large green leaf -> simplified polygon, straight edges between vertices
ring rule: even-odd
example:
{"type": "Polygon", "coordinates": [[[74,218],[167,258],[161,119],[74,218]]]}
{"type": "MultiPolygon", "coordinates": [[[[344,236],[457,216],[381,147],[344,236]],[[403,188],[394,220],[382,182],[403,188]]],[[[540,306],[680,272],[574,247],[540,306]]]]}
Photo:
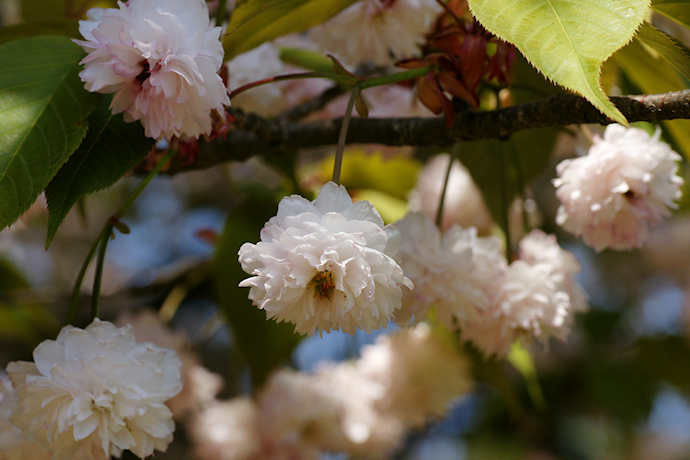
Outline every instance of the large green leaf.
{"type": "Polygon", "coordinates": [[[558,84],[583,96],[605,115],[621,124],[627,124],[627,120],[610,101],[600,86],[599,77],[603,62],[616,51],[630,41],[639,25],[643,22],[650,5],[649,0],[570,0],[566,1],[548,0],[467,0],[470,8],[477,19],[491,32],[516,46],[532,64],[548,78],[558,84]]]}
{"type": "Polygon", "coordinates": [[[48,247],[58,228],[71,208],[82,195],[101,190],[113,184],[132,168],[146,157],[147,153],[153,146],[154,140],[146,137],[141,123],[125,123],[121,114],[113,115],[108,107],[113,97],[103,97],[99,105],[89,118],[89,131],[78,149],[58,172],[46,188],[46,195],[49,211],[48,231],[46,247],[48,247]]]}
{"type": "Polygon", "coordinates": [[[98,102],[99,95],[87,92],[78,76],[79,62],[84,55],[83,50],[67,38],[50,36],[15,40],[0,46],[0,152],[0,229],[7,227],[29,208],[60,168],[79,145],[87,131],[87,118],[98,102]]]}
{"type": "Polygon", "coordinates": [[[652,6],[655,11],[666,16],[671,19],[687,27],[690,27],[690,0],[654,0],[652,6]]]}
{"type": "Polygon", "coordinates": [[[236,346],[246,362],[251,372],[253,386],[258,387],[265,379],[272,369],[289,361],[293,350],[302,337],[293,333],[294,328],[293,324],[281,323],[266,319],[266,313],[254,306],[248,298],[249,289],[237,287],[240,282],[250,276],[243,271],[238,261],[238,251],[242,244],[248,241],[257,241],[263,224],[275,213],[277,202],[273,197],[262,197],[254,195],[233,211],[227,219],[223,234],[219,240],[214,261],[214,281],[217,299],[220,307],[231,327],[236,346]]]}
{"type": "Polygon", "coordinates": [[[654,52],[659,54],[665,60],[675,69],[682,74],[685,78],[690,79],[690,56],[686,47],[681,44],[668,35],[650,25],[645,23],[640,29],[636,39],[640,41],[654,52]]]}
{"type": "Polygon", "coordinates": [[[303,31],[330,18],[357,0],[238,0],[230,22],[227,29],[227,33],[223,40],[226,61],[236,55],[252,49],[265,42],[284,35],[303,31]]]}
{"type": "MultiPolygon", "coordinates": [[[[615,54],[613,58],[633,84],[643,93],[647,94],[662,93],[680,90],[686,87],[685,81],[666,60],[661,57],[658,53],[650,54],[639,40],[635,40],[615,54]]],[[[673,120],[662,122],[665,129],[671,136],[680,152],[684,154],[686,158],[690,158],[690,120],[673,120]]]]}

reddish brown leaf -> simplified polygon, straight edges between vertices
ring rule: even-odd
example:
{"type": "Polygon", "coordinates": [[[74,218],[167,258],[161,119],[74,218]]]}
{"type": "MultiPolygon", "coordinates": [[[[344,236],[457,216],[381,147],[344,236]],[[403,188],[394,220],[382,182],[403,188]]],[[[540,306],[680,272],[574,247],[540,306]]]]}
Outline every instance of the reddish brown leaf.
{"type": "Polygon", "coordinates": [[[452,95],[462,100],[475,107],[479,106],[479,100],[477,95],[473,92],[468,90],[466,86],[459,80],[458,80],[454,74],[443,69],[438,76],[439,83],[443,89],[452,95]]]}
{"type": "Polygon", "coordinates": [[[485,64],[487,57],[487,41],[482,35],[467,35],[464,39],[460,56],[460,61],[462,73],[462,78],[469,90],[474,91],[485,71],[485,64]]]}
{"type": "Polygon", "coordinates": [[[445,99],[436,81],[431,73],[427,73],[424,77],[419,79],[418,86],[418,97],[423,104],[431,111],[435,114],[440,114],[444,109],[442,100],[445,99]]]}

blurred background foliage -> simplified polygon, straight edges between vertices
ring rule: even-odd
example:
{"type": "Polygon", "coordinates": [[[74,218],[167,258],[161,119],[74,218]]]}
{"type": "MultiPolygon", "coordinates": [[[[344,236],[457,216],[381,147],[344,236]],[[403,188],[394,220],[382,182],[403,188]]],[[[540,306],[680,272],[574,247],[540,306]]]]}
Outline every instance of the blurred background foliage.
{"type": "MultiPolygon", "coordinates": [[[[654,231],[645,249],[621,253],[607,251],[597,254],[554,226],[556,203],[551,183],[557,162],[583,150],[587,144],[577,127],[530,129],[505,140],[462,143],[458,155],[483,194],[499,234],[510,235],[509,209],[516,197],[533,202],[545,230],[557,234],[562,245],[575,253],[584,267],[580,280],[589,294],[591,311],[580,315],[568,342],[530,349],[536,366],[532,375],[515,362],[487,360],[467,345],[466,351],[473,359],[477,390],[457,402],[445,420],[432,421],[425,430],[411,434],[399,459],[690,459],[690,219],[687,187],[680,211],[654,231]],[[540,401],[529,388],[536,384],[544,400],[540,401]]],[[[226,378],[225,397],[253,391],[275,367],[288,365],[309,371],[322,359],[339,360],[355,357],[362,345],[373,342],[373,337],[361,333],[351,336],[335,333],[305,339],[292,333],[292,326],[268,321],[237,285],[246,275],[237,262],[237,251],[243,242],[256,242],[264,222],[274,215],[280,198],[296,192],[311,199],[322,184],[330,179],[334,151],[332,147],[277,156],[268,155],[203,171],[156,178],[124,218],[132,233],[116,236],[107,253],[101,316],[111,320],[124,310],[157,309],[163,319],[190,335],[206,366],[226,378]]],[[[43,339],[54,338],[64,320],[71,287],[84,256],[102,224],[140,179],[130,175],[103,192],[81,198],[56,234],[49,252],[44,250],[47,216],[41,198],[21,221],[0,233],[0,355],[3,366],[10,360],[29,359],[31,350],[43,339]]],[[[394,222],[406,213],[408,198],[425,163],[441,150],[354,145],[346,150],[341,181],[356,199],[370,200],[387,222],[394,222]]],[[[602,81],[608,94],[660,93],[689,87],[688,77],[642,41],[637,39],[614,55],[603,69],[602,81]]],[[[116,2],[80,0],[21,0],[23,24],[0,28],[0,43],[29,34],[77,35],[77,22],[91,6],[113,7],[116,2]]],[[[498,93],[487,83],[482,92],[482,104],[492,109],[502,100],[515,105],[562,92],[539,75],[523,58],[513,68],[513,83],[507,93],[498,93]]],[[[690,159],[690,120],[662,122],[663,138],[690,159]]],[[[652,21],[688,45],[688,32],[659,14],[652,21]]],[[[157,453],[157,458],[188,458],[183,435],[166,454],[157,453]]],[[[89,277],[80,300],[78,323],[88,324],[89,277]]],[[[3,20],[12,15],[11,2],[4,2],[3,20]]],[[[652,132],[654,125],[638,124],[652,132]]],[[[598,125],[586,129],[600,133],[598,125]]]]}

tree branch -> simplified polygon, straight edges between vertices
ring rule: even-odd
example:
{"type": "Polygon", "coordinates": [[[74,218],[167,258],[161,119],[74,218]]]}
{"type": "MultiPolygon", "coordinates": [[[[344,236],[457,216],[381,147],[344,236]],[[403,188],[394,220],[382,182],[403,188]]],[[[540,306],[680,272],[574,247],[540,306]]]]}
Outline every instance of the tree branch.
{"type": "MultiPolygon", "coordinates": [[[[473,141],[485,139],[507,139],[517,131],[550,126],[564,126],[574,124],[610,124],[609,120],[581,96],[569,95],[560,95],[541,100],[488,112],[465,112],[457,114],[453,126],[446,129],[443,117],[433,118],[422,118],[352,119],[348,134],[348,143],[366,143],[396,146],[448,146],[460,141],[473,141]]],[[[336,145],[342,119],[337,119],[303,123],[294,123],[268,120],[254,114],[246,114],[236,109],[231,109],[231,113],[237,120],[225,138],[207,142],[200,142],[201,153],[196,163],[190,166],[173,163],[167,172],[173,174],[192,169],[203,169],[228,161],[242,161],[256,155],[306,148],[336,145]]],[[[630,122],[641,121],[653,122],[676,119],[690,119],[690,89],[676,92],[652,95],[610,97],[612,101],[630,122]]]]}

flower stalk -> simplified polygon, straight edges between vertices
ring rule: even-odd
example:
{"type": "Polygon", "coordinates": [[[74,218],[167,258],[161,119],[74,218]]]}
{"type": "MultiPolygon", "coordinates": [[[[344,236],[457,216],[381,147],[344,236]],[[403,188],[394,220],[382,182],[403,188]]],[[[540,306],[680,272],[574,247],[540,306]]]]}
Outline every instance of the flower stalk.
{"type": "Polygon", "coordinates": [[[142,181],[137,186],[115,213],[108,221],[91,247],[82,265],[72,290],[69,308],[66,323],[68,325],[74,322],[78,300],[81,289],[88,267],[99,249],[100,247],[98,262],[94,282],[94,289],[92,293],[91,312],[92,319],[98,316],[98,309],[104,259],[108,241],[112,235],[115,225],[129,209],[150,182],[155,177],[178,151],[171,149],[158,161],[154,167],[142,181]]]}

